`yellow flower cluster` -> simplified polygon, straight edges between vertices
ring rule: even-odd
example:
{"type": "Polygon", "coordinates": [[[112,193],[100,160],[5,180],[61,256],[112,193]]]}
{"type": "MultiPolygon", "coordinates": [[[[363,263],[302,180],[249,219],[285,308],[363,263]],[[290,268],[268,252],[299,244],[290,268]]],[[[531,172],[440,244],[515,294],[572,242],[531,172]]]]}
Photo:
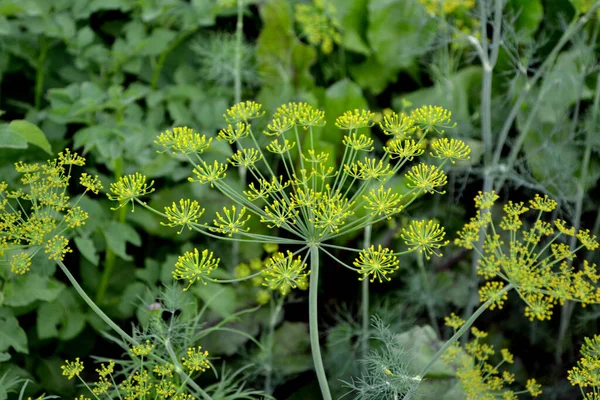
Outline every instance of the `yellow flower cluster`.
{"type": "MultiPolygon", "coordinates": [[[[233,105],[224,115],[228,127],[219,132],[217,139],[233,146],[233,155],[222,162],[203,158],[204,147],[190,153],[190,142],[210,144],[210,140],[188,128],[175,129],[162,133],[157,140],[162,152],[174,153],[187,159],[194,165],[192,181],[216,188],[234,204],[216,213],[212,226],[197,223],[203,210],[197,202],[183,200],[160,212],[141,202],[139,196],[149,192],[151,184],[146,187],[146,178],[122,179],[111,187],[113,200],[123,203],[134,201],[168,219],[167,226],[189,228],[209,236],[224,235],[230,240],[249,240],[264,244],[301,245],[323,249],[329,240],[362,229],[368,225],[391,218],[420,196],[427,193],[445,193],[440,188],[448,182],[442,166],[455,160],[468,158],[468,146],[460,141],[441,140],[431,149],[441,161],[441,167],[422,163],[409,168],[406,164],[425,152],[427,135],[441,133],[453,125],[450,112],[440,107],[424,106],[405,114],[387,113],[379,124],[385,134],[391,137],[381,157],[373,156],[374,141],[368,130],[375,124],[375,114],[368,110],[358,109],[345,112],[335,120],[335,125],[344,132],[343,138],[344,152],[337,166],[329,153],[321,150],[323,142],[314,128],[325,125],[325,113],[306,103],[287,103],[277,109],[263,134],[270,139],[263,148],[251,122],[264,114],[261,104],[248,101],[233,105]],[[249,181],[242,190],[225,179],[228,166],[243,167],[249,181]],[[386,185],[393,176],[404,172],[409,190],[401,195],[386,185]],[[269,229],[277,228],[286,234],[265,235],[253,232],[249,220],[253,215],[269,229]],[[134,181],[138,190],[128,190],[134,181]]],[[[267,262],[264,270],[266,287],[286,293],[297,287],[308,287],[303,260],[279,252],[267,262]]],[[[397,269],[397,259],[389,249],[365,249],[354,263],[357,268],[346,265],[364,277],[384,281],[397,269]]],[[[420,222],[405,237],[410,250],[421,251],[428,257],[445,244],[443,229],[437,224],[420,222]]],[[[174,277],[190,281],[203,281],[216,266],[207,255],[200,261],[198,254],[187,253],[177,262],[174,277]]]]}
{"type": "Polygon", "coordinates": [[[430,14],[439,14],[440,12],[446,15],[452,14],[461,9],[466,11],[472,9],[475,5],[475,0],[418,0],[425,8],[430,14]]]}
{"type": "MultiPolygon", "coordinates": [[[[96,370],[98,378],[91,386],[83,380],[80,375],[84,369],[83,364],[78,357],[74,362],[66,361],[62,368],[62,374],[68,378],[78,377],[94,397],[98,399],[101,395],[114,396],[126,400],[131,400],[149,398],[157,398],[175,400],[193,400],[195,397],[188,393],[185,385],[174,371],[181,370],[180,366],[175,367],[174,364],[142,358],[139,365],[136,361],[134,368],[120,371],[115,370],[116,363],[112,361],[102,364],[96,370]],[[120,376],[124,376],[120,383],[116,380],[120,376]]],[[[182,357],[182,364],[189,370],[190,374],[210,368],[207,351],[202,352],[200,346],[187,349],[186,357],[182,357]]],[[[130,354],[135,357],[147,356],[154,350],[154,346],[147,340],[145,343],[132,348],[130,354]]],[[[88,399],[82,395],[77,399],[88,399]]]]}
{"type": "Polygon", "coordinates": [[[580,352],[582,357],[578,360],[577,365],[568,372],[568,379],[573,386],[579,386],[582,391],[584,400],[592,400],[597,399],[600,394],[600,335],[594,335],[594,338],[584,338],[584,343],[581,348],[580,352]],[[589,388],[585,394],[584,391],[585,388],[589,388]]]}
{"type": "Polygon", "coordinates": [[[506,292],[502,292],[506,282],[515,288],[525,303],[525,315],[530,319],[546,320],[551,318],[553,309],[556,304],[562,304],[567,300],[579,301],[583,305],[600,302],[600,290],[596,288],[600,276],[595,265],[585,261],[580,269],[573,268],[570,263],[575,257],[576,251],[582,248],[593,250],[599,247],[596,238],[586,230],[575,231],[572,227],[568,228],[562,220],[556,220],[553,225],[541,219],[542,213],[550,213],[557,207],[556,202],[546,196],[536,195],[528,204],[508,202],[503,208],[504,214],[498,228],[507,232],[509,240],[506,244],[495,228],[490,211],[498,197],[494,192],[480,193],[475,199],[476,207],[480,210],[478,216],[471,219],[459,232],[455,243],[465,248],[481,251],[474,246],[478,239],[481,230],[485,235],[477,272],[487,280],[497,278],[501,280],[488,282],[480,289],[480,297],[482,302],[492,299],[491,308],[501,308],[506,298],[506,292]],[[525,228],[522,216],[530,210],[537,211],[537,218],[529,228],[525,228]],[[574,234],[582,245],[575,249],[560,241],[561,236],[573,236],[574,234]]]}
{"type": "MultiPolygon", "coordinates": [[[[456,341],[445,353],[442,358],[445,363],[452,365],[456,368],[456,375],[466,396],[466,400],[491,400],[495,399],[516,400],[518,394],[527,393],[533,397],[537,397],[542,393],[540,385],[533,379],[529,379],[526,384],[526,390],[517,392],[506,387],[513,384],[515,380],[515,375],[507,370],[500,370],[506,364],[513,364],[514,358],[508,349],[501,349],[499,362],[492,363],[493,358],[497,358],[494,346],[486,343],[482,339],[487,338],[487,333],[474,327],[470,330],[474,338],[463,347],[456,341]]],[[[446,325],[451,326],[455,331],[465,322],[453,314],[446,318],[446,325]]]]}
{"type": "Polygon", "coordinates": [[[82,167],[86,159],[67,149],[58,154],[57,158],[43,163],[25,163],[21,161],[15,164],[15,169],[21,176],[21,188],[10,191],[7,182],[0,182],[0,262],[7,260],[12,272],[16,274],[24,274],[29,271],[35,255],[45,253],[49,259],[61,262],[68,253],[72,252],[67,238],[71,232],[84,226],[89,216],[87,212],[78,205],[81,198],[89,192],[97,194],[103,187],[97,176],[92,176],[85,173],[81,174],[80,183],[85,189],[81,195],[72,201],[68,195],[68,188],[73,167],[82,167]]]}
{"type": "Polygon", "coordinates": [[[330,1],[324,0],[313,0],[312,4],[297,4],[295,9],[296,13],[295,17],[302,29],[303,34],[311,45],[315,46],[319,46],[324,54],[328,54],[332,52],[334,45],[341,43],[341,28],[339,20],[337,17],[337,11],[334,5],[330,1]]]}
{"type": "Polygon", "coordinates": [[[187,252],[178,258],[173,273],[173,278],[177,280],[186,280],[190,282],[184,290],[188,290],[189,288],[194,282],[199,281],[206,285],[208,280],[210,280],[209,276],[213,270],[217,269],[220,259],[214,257],[213,253],[207,250],[203,250],[201,254],[196,248],[191,252],[187,252]]]}
{"type": "Polygon", "coordinates": [[[277,252],[266,261],[264,272],[264,285],[271,290],[279,290],[282,295],[287,295],[293,289],[299,288],[305,291],[308,287],[308,277],[311,271],[305,272],[306,265],[299,256],[295,259],[292,252],[288,250],[285,254],[281,252],[277,252]]]}

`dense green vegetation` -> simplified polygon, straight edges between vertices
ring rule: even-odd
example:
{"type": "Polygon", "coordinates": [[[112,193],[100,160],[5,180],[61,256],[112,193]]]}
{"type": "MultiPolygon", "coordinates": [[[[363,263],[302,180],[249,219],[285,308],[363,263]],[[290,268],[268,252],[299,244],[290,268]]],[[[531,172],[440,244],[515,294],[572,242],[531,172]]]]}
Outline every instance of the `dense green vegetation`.
{"type": "Polygon", "coordinates": [[[598,399],[600,385],[599,278],[596,268],[600,214],[598,206],[600,95],[599,55],[600,0],[0,0],[0,110],[0,398],[241,399],[492,399],[497,398],[598,399]]]}

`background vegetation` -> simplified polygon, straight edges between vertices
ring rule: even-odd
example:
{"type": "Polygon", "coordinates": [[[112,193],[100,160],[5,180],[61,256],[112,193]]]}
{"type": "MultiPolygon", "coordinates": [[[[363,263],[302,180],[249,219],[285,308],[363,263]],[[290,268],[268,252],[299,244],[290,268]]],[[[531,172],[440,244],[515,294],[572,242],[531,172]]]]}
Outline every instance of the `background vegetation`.
{"type": "MultiPolygon", "coordinates": [[[[14,162],[45,161],[68,147],[88,158],[83,171],[100,176],[105,188],[123,175],[140,171],[157,183],[148,204],[160,209],[182,198],[197,198],[210,216],[230,203],[210,188],[186,181],[191,169],[179,160],[156,152],[155,136],[174,126],[188,126],[213,138],[225,124],[221,115],[234,103],[249,98],[261,103],[269,115],[282,103],[303,100],[326,112],[328,122],[320,136],[323,149],[339,160],[344,150],[334,120],[346,110],[367,108],[384,116],[385,110],[408,111],[427,103],[450,109],[458,127],[446,133],[462,139],[472,147],[471,160],[451,167],[446,195],[421,198],[402,217],[374,227],[370,240],[398,250],[405,245],[398,233],[411,219],[434,218],[445,227],[450,239],[475,212],[472,200],[479,190],[497,189],[501,201],[529,199],[535,193],[548,194],[560,204],[553,215],[597,235],[600,225],[597,181],[600,174],[598,47],[599,18],[592,0],[483,0],[486,12],[481,13],[479,2],[454,0],[263,0],[1,0],[0,5],[0,71],[2,122],[0,126],[0,181],[17,184],[14,162]],[[478,50],[463,35],[483,40],[490,47],[478,50]],[[502,19],[495,19],[495,3],[503,3],[502,19]]],[[[168,296],[176,257],[195,246],[211,249],[222,261],[221,268],[235,275],[237,266],[266,258],[273,249],[247,242],[232,251],[229,242],[202,239],[185,230],[179,235],[161,225],[159,218],[144,209],[111,211],[112,203],[103,195],[83,199],[80,205],[91,217],[72,237],[74,251],[64,262],[99,306],[125,330],[152,320],[152,305],[168,296]]],[[[31,380],[26,393],[74,397],[82,388],[61,376],[64,359],[119,358],[123,349],[104,334],[106,327],[52,263],[38,260],[26,275],[13,275],[7,263],[0,263],[0,399],[17,396],[24,378],[31,380]]],[[[207,332],[200,344],[234,372],[241,367],[248,386],[264,390],[279,399],[319,398],[309,346],[305,291],[293,292],[282,306],[251,283],[223,285],[192,286],[173,312],[194,315],[205,305],[204,328],[226,322],[231,331],[207,332]],[[269,349],[262,352],[251,339],[269,349]]],[[[444,257],[426,260],[422,270],[413,256],[405,257],[390,283],[371,286],[370,314],[378,318],[370,334],[385,338],[371,341],[372,349],[393,345],[411,352],[412,362],[423,365],[452,332],[442,322],[451,312],[468,317],[479,302],[474,255],[451,245],[444,249],[444,257]]],[[[513,370],[520,382],[535,376],[544,387],[543,399],[574,399],[580,392],[566,381],[566,371],[577,362],[583,337],[598,333],[599,306],[557,308],[553,320],[531,322],[522,316],[523,305],[515,300],[482,316],[476,326],[489,332],[491,343],[510,348],[515,355],[513,370]]],[[[325,365],[335,398],[345,394],[362,369],[360,302],[361,282],[333,262],[322,267],[319,310],[325,365]]],[[[421,390],[424,398],[465,399],[452,367],[437,369],[421,390]]],[[[229,145],[214,142],[206,157],[209,161],[232,154],[229,145]]],[[[343,238],[350,245],[360,248],[363,236],[343,238]]],[[[385,139],[376,125],[370,132],[380,143],[385,139]]]]}

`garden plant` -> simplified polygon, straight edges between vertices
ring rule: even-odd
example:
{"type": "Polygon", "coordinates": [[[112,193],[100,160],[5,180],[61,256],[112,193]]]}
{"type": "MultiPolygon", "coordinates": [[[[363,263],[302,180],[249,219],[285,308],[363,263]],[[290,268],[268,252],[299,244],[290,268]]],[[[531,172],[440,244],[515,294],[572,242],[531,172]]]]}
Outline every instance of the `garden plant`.
{"type": "Polygon", "coordinates": [[[533,398],[558,399],[600,399],[600,303],[598,179],[600,175],[600,0],[0,0],[0,111],[0,399],[249,399],[468,400],[533,398]]]}

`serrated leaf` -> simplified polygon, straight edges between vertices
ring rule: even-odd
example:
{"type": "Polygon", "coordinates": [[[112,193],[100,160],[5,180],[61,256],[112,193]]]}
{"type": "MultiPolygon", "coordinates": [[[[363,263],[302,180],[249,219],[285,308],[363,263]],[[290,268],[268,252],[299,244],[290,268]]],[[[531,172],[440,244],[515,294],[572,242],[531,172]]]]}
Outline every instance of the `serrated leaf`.
{"type": "Polygon", "coordinates": [[[25,120],[13,120],[9,125],[10,130],[18,134],[24,138],[27,142],[39,147],[48,153],[52,155],[52,151],[51,146],[43,131],[35,125],[25,120]]]}

